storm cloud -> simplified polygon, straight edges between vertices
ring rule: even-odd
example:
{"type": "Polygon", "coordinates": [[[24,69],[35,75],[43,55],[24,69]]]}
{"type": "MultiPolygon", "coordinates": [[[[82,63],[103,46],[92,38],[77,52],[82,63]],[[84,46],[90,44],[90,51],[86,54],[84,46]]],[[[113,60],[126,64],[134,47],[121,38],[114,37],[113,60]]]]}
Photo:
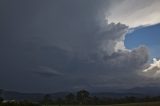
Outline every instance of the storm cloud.
{"type": "Polygon", "coordinates": [[[47,90],[48,92],[86,88],[90,89],[95,88],[118,86],[121,87],[129,87],[141,84],[144,82],[137,83],[141,78],[138,73],[142,70],[144,66],[148,61],[149,56],[147,47],[142,45],[132,50],[126,49],[124,42],[126,34],[131,31],[127,25],[120,23],[108,23],[105,17],[110,15],[110,5],[116,3],[116,1],[108,0],[49,0],[45,1],[41,0],[27,0],[29,1],[18,0],[10,1],[6,0],[0,2],[2,15],[1,20],[2,24],[1,25],[0,40],[1,44],[0,61],[0,86],[6,89],[13,89],[15,90],[32,92],[37,91],[37,87],[40,88],[38,92],[44,92],[47,90]],[[137,82],[135,85],[129,82],[137,82]]]}

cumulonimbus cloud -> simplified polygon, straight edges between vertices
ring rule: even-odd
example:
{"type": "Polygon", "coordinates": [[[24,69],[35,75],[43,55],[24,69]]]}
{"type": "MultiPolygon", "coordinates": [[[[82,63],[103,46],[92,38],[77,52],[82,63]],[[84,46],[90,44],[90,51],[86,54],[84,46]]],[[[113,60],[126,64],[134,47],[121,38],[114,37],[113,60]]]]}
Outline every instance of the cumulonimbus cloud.
{"type": "MultiPolygon", "coordinates": [[[[3,78],[0,81],[8,80],[6,76],[16,76],[11,78],[11,82],[8,82],[5,87],[14,87],[12,81],[19,82],[17,81],[25,82],[27,78],[29,83],[21,83],[21,86],[26,87],[23,89],[30,87],[36,91],[38,87],[50,88],[56,90],[54,91],[71,89],[77,86],[102,86],[108,84],[108,86],[120,86],[122,85],[126,87],[134,85],[129,82],[136,82],[134,86],[139,84],[138,78],[142,78],[136,74],[148,61],[148,50],[146,46],[140,46],[131,50],[126,48],[124,42],[126,35],[130,30],[126,23],[114,23],[114,21],[109,19],[113,23],[109,23],[106,19],[106,15],[109,16],[109,12],[114,8],[110,7],[110,3],[119,5],[119,1],[109,0],[63,0],[45,1],[41,0],[29,1],[29,0],[24,3],[20,0],[16,1],[10,1],[10,3],[3,1],[2,12],[2,22],[6,27],[1,24],[3,30],[0,34],[2,35],[0,40],[3,46],[0,53],[2,60],[0,60],[1,70],[0,78],[3,78]],[[36,67],[40,67],[35,71],[39,76],[30,77],[30,72],[36,67]],[[44,75],[45,77],[51,76],[49,82],[47,79],[43,80],[44,75]],[[16,73],[24,73],[22,75],[16,73]]],[[[32,71],[32,75],[36,73],[32,71]]]]}

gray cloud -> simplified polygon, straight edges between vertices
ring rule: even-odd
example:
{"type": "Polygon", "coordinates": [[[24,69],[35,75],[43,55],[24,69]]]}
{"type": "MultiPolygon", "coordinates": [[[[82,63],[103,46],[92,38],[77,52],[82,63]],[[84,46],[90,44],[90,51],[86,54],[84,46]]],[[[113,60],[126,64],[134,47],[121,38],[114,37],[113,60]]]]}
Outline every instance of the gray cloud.
{"type": "Polygon", "coordinates": [[[10,89],[17,89],[23,91],[37,91],[37,87],[43,87],[38,91],[44,92],[47,90],[49,92],[61,90],[68,90],[81,87],[85,88],[86,87],[91,89],[95,87],[102,86],[106,87],[111,86],[127,87],[144,83],[143,82],[135,84],[129,83],[141,79],[137,72],[145,65],[148,60],[148,52],[145,46],[138,47],[132,50],[128,50],[124,45],[125,35],[129,32],[128,26],[120,23],[117,24],[113,23],[110,24],[106,21],[105,16],[110,14],[108,10],[110,8],[110,4],[116,1],[104,0],[64,0],[44,1],[40,0],[36,1],[25,1],[17,0],[15,1],[6,1],[2,2],[3,7],[1,20],[4,24],[1,24],[3,31],[0,32],[2,36],[0,40],[2,44],[0,56],[3,60],[0,60],[0,82],[1,80],[0,86],[10,89]],[[11,80],[7,81],[6,76],[9,76],[11,80]],[[17,85],[18,81],[20,86],[24,86],[21,88],[17,85]],[[41,75],[37,77],[35,74],[41,75]]]}
{"type": "Polygon", "coordinates": [[[41,66],[32,71],[34,72],[34,73],[42,76],[47,77],[59,76],[64,75],[58,71],[55,70],[49,67],[43,66],[41,66]]]}

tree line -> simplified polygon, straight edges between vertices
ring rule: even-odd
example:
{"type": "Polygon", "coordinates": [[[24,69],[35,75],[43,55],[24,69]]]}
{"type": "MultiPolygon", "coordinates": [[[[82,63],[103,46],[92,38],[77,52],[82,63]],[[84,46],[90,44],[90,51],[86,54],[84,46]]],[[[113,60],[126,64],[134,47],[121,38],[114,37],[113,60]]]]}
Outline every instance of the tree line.
{"type": "Polygon", "coordinates": [[[9,102],[3,103],[3,98],[0,97],[0,106],[39,106],[44,105],[42,106],[56,105],[60,105],[58,106],[65,105],[78,105],[76,104],[81,105],[102,105],[115,104],[132,103],[143,102],[147,102],[160,101],[160,96],[152,97],[147,96],[142,98],[140,98],[132,96],[128,96],[121,98],[117,98],[103,97],[99,98],[96,96],[91,96],[89,92],[85,90],[81,90],[76,93],[69,93],[64,97],[62,98],[52,99],[52,96],[48,94],[45,95],[41,101],[35,103],[30,101],[25,101],[27,100],[16,102],[17,101],[11,102],[9,102]]]}
{"type": "Polygon", "coordinates": [[[43,101],[42,99],[41,104],[43,104],[47,106],[48,105],[55,104],[60,106],[63,105],[77,105],[75,104],[82,105],[100,105],[117,104],[130,103],[145,102],[149,102],[160,101],[160,96],[153,97],[147,96],[142,98],[142,97],[140,98],[132,96],[128,96],[120,98],[115,98],[105,97],[99,98],[96,96],[91,96],[89,92],[85,90],[81,90],[76,93],[77,94],[71,93],[67,94],[64,98],[57,98],[56,100],[52,100],[52,97],[49,95],[45,95],[43,101]]]}

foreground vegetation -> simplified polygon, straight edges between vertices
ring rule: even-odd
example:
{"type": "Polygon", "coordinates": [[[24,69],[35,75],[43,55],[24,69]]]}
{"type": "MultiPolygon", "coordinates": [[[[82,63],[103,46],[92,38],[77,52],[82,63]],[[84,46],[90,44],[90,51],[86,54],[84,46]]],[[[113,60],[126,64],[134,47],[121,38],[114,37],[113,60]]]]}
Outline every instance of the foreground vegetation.
{"type": "Polygon", "coordinates": [[[0,103],[0,106],[160,106],[160,102],[149,102],[137,103],[133,103],[119,104],[105,105],[59,105],[61,104],[57,105],[44,105],[32,103],[26,103],[28,102],[24,103],[6,103],[4,104],[0,103]]]}
{"type": "MultiPolygon", "coordinates": [[[[160,102],[146,102],[142,103],[134,103],[120,104],[106,105],[48,105],[51,106],[160,106],[160,102]]],[[[44,104],[44,106],[45,106],[45,105],[44,104]]]]}
{"type": "Polygon", "coordinates": [[[160,102],[147,102],[143,103],[134,103],[120,104],[106,105],[44,105],[36,104],[28,103],[24,104],[24,103],[19,104],[15,103],[1,104],[0,105],[1,106],[160,106],[160,102]]]}
{"type": "Polygon", "coordinates": [[[142,103],[134,103],[122,104],[108,105],[103,105],[106,106],[160,106],[160,102],[146,102],[142,103]]]}

